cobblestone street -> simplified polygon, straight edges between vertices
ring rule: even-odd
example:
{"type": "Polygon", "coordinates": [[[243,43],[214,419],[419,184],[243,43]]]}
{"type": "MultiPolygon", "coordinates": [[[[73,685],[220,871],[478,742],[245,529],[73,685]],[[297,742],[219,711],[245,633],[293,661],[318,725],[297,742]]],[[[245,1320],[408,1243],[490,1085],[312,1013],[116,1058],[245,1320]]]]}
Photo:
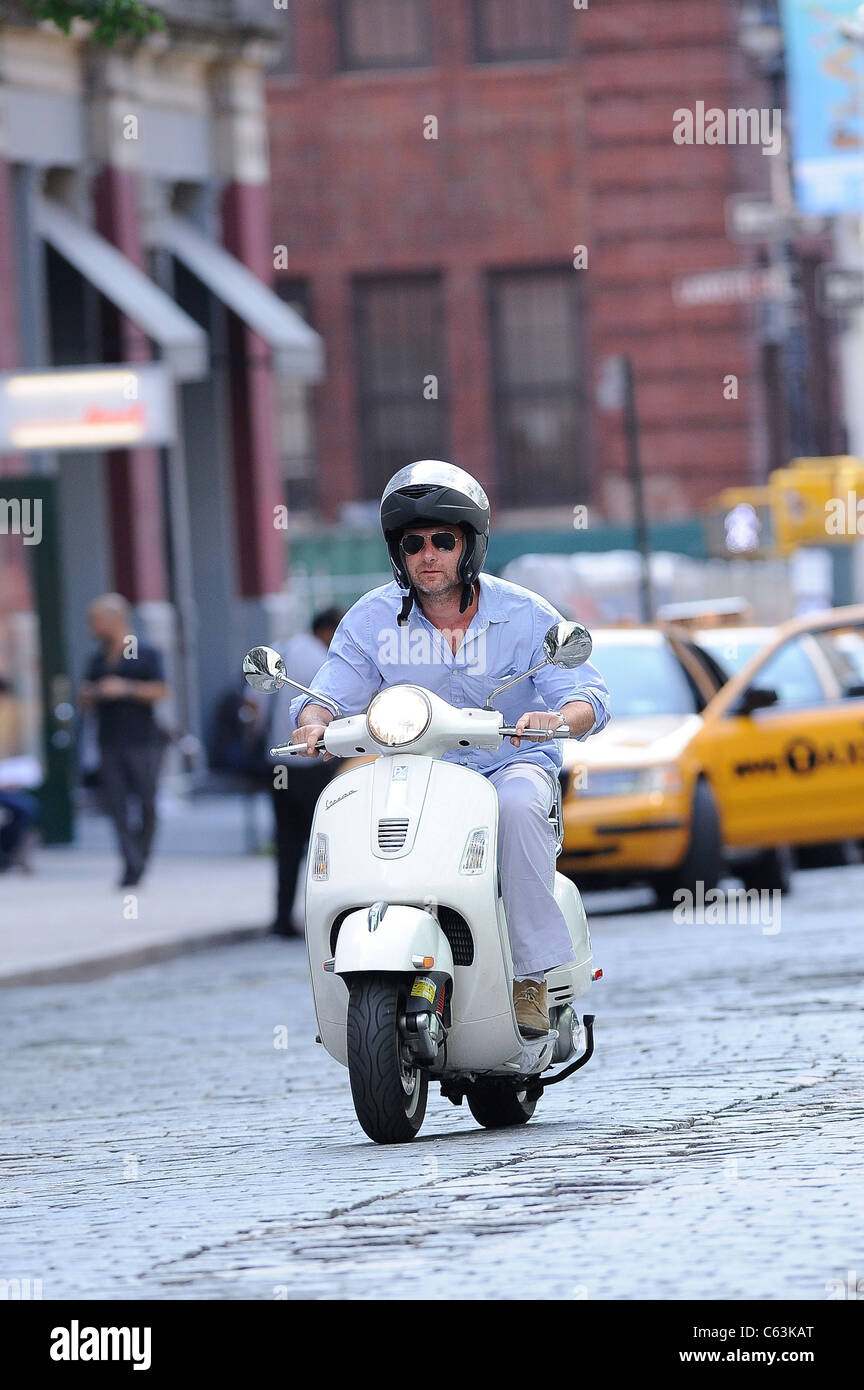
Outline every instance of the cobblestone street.
{"type": "Polygon", "coordinates": [[[43,1298],[495,1298],[615,1299],[826,1298],[853,1271],[864,1277],[864,1161],[860,1141],[864,1096],[861,942],[864,866],[799,874],[775,935],[752,925],[684,926],[655,911],[612,912],[602,898],[590,899],[596,960],[606,973],[589,998],[597,1019],[595,1058],[584,1071],[543,1097],[529,1126],[489,1133],[431,1089],[426,1125],[414,1145],[382,1149],[368,1142],[353,1117],[347,1074],[314,1043],[315,1027],[303,945],[270,938],[199,953],[88,983],[5,989],[0,995],[6,1044],[1,1142],[6,1203],[0,1276],[42,1280],[43,1298]]]}

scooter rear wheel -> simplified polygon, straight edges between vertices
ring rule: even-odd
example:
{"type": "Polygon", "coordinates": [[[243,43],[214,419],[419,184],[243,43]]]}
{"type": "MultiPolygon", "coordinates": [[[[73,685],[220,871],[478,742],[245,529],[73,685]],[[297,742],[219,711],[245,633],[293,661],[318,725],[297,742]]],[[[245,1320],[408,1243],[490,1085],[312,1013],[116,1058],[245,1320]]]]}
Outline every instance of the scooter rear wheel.
{"type": "Polygon", "coordinates": [[[493,1129],[525,1124],[532,1117],[538,1100],[528,1099],[525,1091],[518,1089],[518,1083],[505,1080],[493,1080],[473,1085],[466,1089],[465,1093],[469,1108],[475,1119],[484,1127],[493,1129]]]}
{"type": "Polygon", "coordinates": [[[354,1106],[359,1123],[370,1139],[379,1144],[411,1142],[420,1130],[425,1114],[428,1091],[428,1072],[405,1061],[398,1021],[405,1008],[408,987],[403,980],[370,976],[353,977],[350,989],[347,1025],[348,1068],[354,1106]]]}

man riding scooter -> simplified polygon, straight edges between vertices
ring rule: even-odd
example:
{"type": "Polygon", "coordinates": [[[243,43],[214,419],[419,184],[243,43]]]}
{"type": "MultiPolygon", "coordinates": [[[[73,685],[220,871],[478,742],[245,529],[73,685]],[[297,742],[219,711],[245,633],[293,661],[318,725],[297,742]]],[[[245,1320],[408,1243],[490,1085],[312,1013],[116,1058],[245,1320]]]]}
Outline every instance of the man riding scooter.
{"type": "MultiPolygon", "coordinates": [[[[513,665],[513,651],[527,642],[534,654],[532,667],[544,661],[543,637],[563,616],[545,600],[522,587],[481,572],[488,545],[491,512],[485,492],[467,472],[443,461],[425,460],[401,469],[387,484],[381,501],[381,523],[396,581],[368,593],[350,608],[336,630],[327,659],[312,682],[315,692],[345,715],[365,711],[377,690],[409,680],[459,707],[483,706],[491,691],[519,675],[513,665]]],[[[514,968],[514,1006],[520,1032],[528,1038],[546,1035],[550,1025],[546,994],[545,972],[574,959],[569,929],[554,897],[555,833],[550,818],[562,756],[558,742],[547,735],[564,724],[579,740],[603,728],[609,720],[609,695],[600,673],[587,661],[577,672],[546,664],[530,678],[534,693],[515,726],[516,734],[497,751],[465,747],[443,756],[485,775],[496,788],[499,802],[499,869],[514,968]],[[541,731],[539,737],[519,737],[528,730],[541,731]]],[[[306,745],[304,756],[317,757],[316,745],[335,714],[303,694],[292,701],[293,743],[306,745]]]]}

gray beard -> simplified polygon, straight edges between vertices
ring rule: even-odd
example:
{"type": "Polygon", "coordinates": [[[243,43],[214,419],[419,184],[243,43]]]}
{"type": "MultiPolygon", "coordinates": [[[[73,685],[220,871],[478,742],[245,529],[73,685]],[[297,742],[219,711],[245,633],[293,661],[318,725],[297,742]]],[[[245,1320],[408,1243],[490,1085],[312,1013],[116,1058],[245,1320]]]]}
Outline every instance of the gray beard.
{"type": "Polygon", "coordinates": [[[457,579],[450,583],[439,589],[431,589],[415,582],[413,586],[418,593],[422,595],[439,598],[458,591],[462,589],[462,581],[457,579]]]}

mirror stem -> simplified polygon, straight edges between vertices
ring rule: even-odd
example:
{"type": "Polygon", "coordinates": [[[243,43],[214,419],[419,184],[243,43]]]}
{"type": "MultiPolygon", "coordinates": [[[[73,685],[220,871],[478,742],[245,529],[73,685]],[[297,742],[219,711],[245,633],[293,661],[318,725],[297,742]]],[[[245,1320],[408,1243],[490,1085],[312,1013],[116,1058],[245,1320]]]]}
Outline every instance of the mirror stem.
{"type": "Polygon", "coordinates": [[[531,676],[547,665],[551,664],[550,660],[546,659],[530,670],[514,677],[510,679],[492,691],[486,702],[486,708],[492,709],[494,700],[498,694],[515,684],[531,676]]]}
{"type": "Polygon", "coordinates": [[[280,687],[288,684],[312,697],[315,702],[334,710],[336,718],[342,718],[342,713],[340,707],[333,700],[323,696],[288,677],[284,677],[279,680],[280,687]]]}

